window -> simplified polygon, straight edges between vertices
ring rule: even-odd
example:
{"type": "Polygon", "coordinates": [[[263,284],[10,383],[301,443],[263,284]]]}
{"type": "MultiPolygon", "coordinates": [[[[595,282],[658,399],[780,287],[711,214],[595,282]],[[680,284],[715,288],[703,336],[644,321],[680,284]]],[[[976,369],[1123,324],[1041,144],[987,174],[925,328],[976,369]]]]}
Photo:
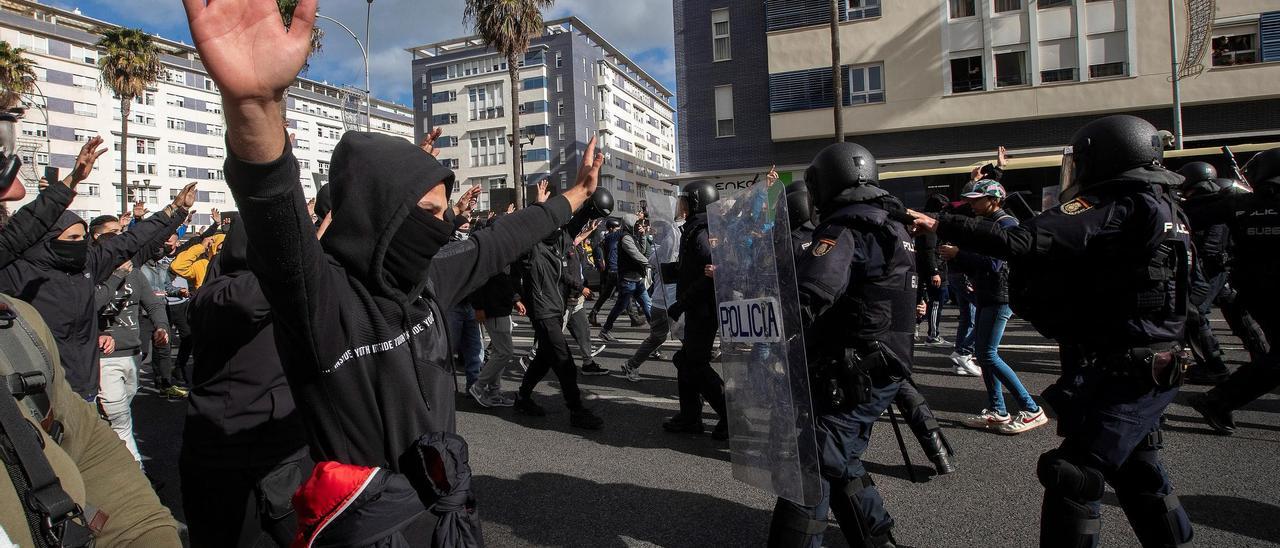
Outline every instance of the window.
{"type": "Polygon", "coordinates": [[[732,86],[719,86],[714,89],[714,98],[716,118],[716,135],[718,138],[734,136],[733,94],[732,86]]]}
{"type": "Polygon", "coordinates": [[[75,114],[80,116],[97,117],[97,109],[95,104],[80,102],[74,102],[74,110],[75,114]]]}
{"type": "Polygon", "coordinates": [[[186,130],[186,120],[172,119],[171,117],[168,121],[168,128],[176,130],[186,130]]]}
{"type": "Polygon", "coordinates": [[[86,196],[100,196],[100,190],[99,185],[95,184],[89,184],[85,185],[82,185],[77,188],[77,190],[81,190],[86,196]]]}
{"type": "Polygon", "coordinates": [[[172,142],[168,144],[168,151],[171,153],[182,154],[186,154],[186,145],[183,143],[172,142]]]}
{"type": "Polygon", "coordinates": [[[187,169],[184,167],[175,166],[169,168],[169,177],[184,178],[187,176],[187,169]]]}
{"type": "Polygon", "coordinates": [[[994,0],[994,12],[999,13],[1018,11],[1022,10],[1022,0],[994,0]]]}
{"type": "Polygon", "coordinates": [[[561,68],[563,64],[562,55],[562,51],[556,51],[555,54],[555,64],[554,64],[556,68],[561,68]]]}
{"type": "Polygon", "coordinates": [[[984,77],[981,57],[977,56],[952,58],[950,62],[951,74],[952,93],[960,93],[984,90],[984,77]]]}
{"type": "Polygon", "coordinates": [[[305,170],[310,170],[311,167],[310,160],[306,159],[298,159],[300,169],[305,170]]]}
{"type": "Polygon", "coordinates": [[[1029,79],[1027,75],[1026,52],[1022,51],[995,53],[996,88],[1025,85],[1029,83],[1029,79]]]}
{"type": "Polygon", "coordinates": [[[329,161],[321,160],[317,160],[317,173],[322,174],[329,174],[330,163],[329,161]]]}
{"type": "Polygon", "coordinates": [[[218,124],[208,124],[206,127],[206,134],[216,136],[221,136],[224,134],[224,130],[222,126],[218,124]]]}
{"type": "Polygon", "coordinates": [[[1089,65],[1090,79],[1097,79],[1110,77],[1125,76],[1125,63],[1121,62],[1112,62],[1093,65],[1089,65]]]}
{"type": "Polygon", "coordinates": [[[1212,41],[1212,66],[1229,66],[1256,63],[1258,59],[1258,42],[1257,27],[1236,27],[1224,30],[1214,29],[1215,36],[1212,41]]]}
{"type": "Polygon", "coordinates": [[[846,0],[846,20],[854,20],[880,16],[880,0],[846,0]]]}
{"type": "Polygon", "coordinates": [[[556,92],[563,92],[563,80],[562,76],[557,75],[555,79],[555,88],[556,92]]]}
{"type": "Polygon", "coordinates": [[[558,125],[558,140],[562,141],[565,140],[565,127],[563,123],[558,125]]]}
{"type": "Polygon", "coordinates": [[[496,119],[504,117],[502,83],[492,83],[468,88],[468,104],[470,120],[478,120],[496,119]]]}
{"type": "Polygon", "coordinates": [[[302,139],[295,139],[294,145],[297,149],[302,150],[310,150],[309,141],[302,139]]]}
{"type": "Polygon", "coordinates": [[[1072,0],[1039,0],[1038,5],[1039,9],[1044,9],[1056,7],[1067,6],[1072,5],[1072,0]]]}
{"type": "Polygon", "coordinates": [[[1076,68],[1063,68],[1059,69],[1045,70],[1041,71],[1041,82],[1046,83],[1072,81],[1076,80],[1076,68]]]}
{"type": "Polygon", "coordinates": [[[226,155],[222,147],[209,146],[211,147],[207,147],[206,156],[210,158],[222,158],[226,155]]]}
{"type": "MultiPolygon", "coordinates": [[[[849,67],[848,72],[848,80],[846,104],[854,105],[874,103],[882,103],[885,99],[882,75],[883,69],[882,65],[877,64],[863,67],[849,67]]],[[[657,139],[650,134],[650,140],[656,143],[657,139]]]]}
{"type": "Polygon", "coordinates": [[[97,134],[93,131],[80,129],[74,129],[74,140],[78,142],[86,142],[97,134]]]}
{"type": "Polygon", "coordinates": [[[713,48],[713,61],[725,61],[731,59],[731,46],[729,12],[728,9],[718,9],[711,12],[712,26],[713,48]]]}
{"type": "Polygon", "coordinates": [[[470,167],[479,167],[505,164],[505,152],[507,147],[504,130],[500,129],[485,130],[469,132],[470,145],[470,167]]]}
{"type": "MultiPolygon", "coordinates": [[[[429,101],[431,103],[439,103],[455,101],[456,99],[456,91],[443,91],[434,93],[430,96],[429,101]]],[[[428,98],[424,96],[424,104],[428,103],[428,98]]]]}
{"type": "Polygon", "coordinates": [[[565,111],[564,100],[558,100],[557,105],[557,116],[564,116],[565,111]]]}
{"type": "Polygon", "coordinates": [[[47,126],[43,125],[37,125],[27,121],[22,121],[22,136],[33,137],[47,137],[47,126]]]}
{"type": "Polygon", "coordinates": [[[206,112],[217,114],[221,114],[222,112],[221,106],[219,103],[209,102],[205,102],[205,108],[206,112]]]}
{"type": "Polygon", "coordinates": [[[83,88],[96,89],[98,85],[98,80],[92,77],[79,75],[73,75],[73,85],[83,88]]]}
{"type": "Polygon", "coordinates": [[[222,204],[226,203],[226,193],[219,191],[210,191],[208,194],[208,202],[214,204],[222,204]]]}
{"type": "Polygon", "coordinates": [[[950,8],[950,16],[952,19],[975,16],[976,14],[975,0],[949,0],[950,8]]]}

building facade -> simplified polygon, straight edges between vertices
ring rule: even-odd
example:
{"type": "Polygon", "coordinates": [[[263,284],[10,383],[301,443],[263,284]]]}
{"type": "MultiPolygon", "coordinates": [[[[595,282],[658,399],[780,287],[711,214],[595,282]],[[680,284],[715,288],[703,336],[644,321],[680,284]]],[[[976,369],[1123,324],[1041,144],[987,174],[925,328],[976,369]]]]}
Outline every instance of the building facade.
{"type": "Polygon", "coordinates": [[[676,172],[674,107],[668,90],[579,19],[569,18],[547,22],[543,34],[532,41],[519,69],[519,106],[523,159],[512,159],[510,140],[510,78],[505,57],[484,46],[477,37],[462,38],[411,48],[416,136],[420,137],[439,127],[443,132],[440,159],[456,171],[458,190],[479,184],[483,189],[478,209],[501,209],[518,199],[519,186],[514,184],[514,161],[522,161],[525,186],[547,179],[553,189],[566,189],[574,183],[587,142],[595,136],[607,156],[600,183],[614,194],[618,212],[635,211],[650,192],[671,196],[673,187],[661,181],[676,172]]]}
{"type": "MultiPolygon", "coordinates": [[[[118,214],[121,202],[120,159],[121,104],[111,91],[100,83],[95,29],[114,25],[39,3],[15,0],[0,0],[0,39],[24,50],[37,65],[37,90],[22,97],[27,109],[19,125],[18,148],[25,165],[19,177],[32,190],[48,166],[59,169],[59,177],[66,175],[83,143],[97,134],[114,150],[99,159],[90,178],[78,187],[78,195],[69,209],[86,219],[103,214],[118,214]]],[[[128,192],[133,201],[143,200],[152,211],[164,207],[186,183],[199,182],[193,224],[208,225],[210,209],[229,211],[237,209],[224,180],[225,136],[220,96],[192,46],[156,37],[162,50],[164,67],[159,80],[131,105],[128,141],[128,192]]],[[[300,78],[289,92],[286,116],[301,168],[301,181],[308,197],[326,180],[332,149],[346,129],[364,128],[363,102],[340,87],[300,78]]],[[[407,140],[413,137],[412,112],[408,107],[374,99],[371,111],[371,130],[400,136],[407,140]]]]}
{"type": "MultiPolygon", "coordinates": [[[[1166,2],[1127,0],[955,0],[904,2],[841,0],[839,28],[844,129],[849,140],[868,146],[885,168],[918,169],[968,164],[993,157],[997,145],[1008,145],[1014,156],[1057,152],[1081,124],[1103,114],[1126,113],[1142,116],[1161,128],[1172,129],[1169,8],[1166,2]]],[[[748,182],[772,166],[799,172],[834,135],[829,2],[822,0],[676,2],[674,6],[682,179],[711,176],[748,182]]],[[[1276,139],[1280,130],[1280,22],[1280,0],[1235,0],[1218,3],[1200,75],[1181,80],[1185,142],[1190,146],[1276,139]]],[[[1187,43],[1185,2],[1178,2],[1179,58],[1187,43]]]]}

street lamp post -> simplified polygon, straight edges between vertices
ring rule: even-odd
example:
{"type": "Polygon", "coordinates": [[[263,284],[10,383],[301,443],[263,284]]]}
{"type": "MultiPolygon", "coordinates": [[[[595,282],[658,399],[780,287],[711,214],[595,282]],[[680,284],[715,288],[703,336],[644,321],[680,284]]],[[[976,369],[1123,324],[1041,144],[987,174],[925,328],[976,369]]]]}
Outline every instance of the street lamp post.
{"type": "MultiPolygon", "coordinates": [[[[45,154],[51,157],[51,139],[49,135],[49,118],[47,108],[48,97],[43,92],[34,78],[28,76],[24,79],[35,88],[36,93],[27,92],[34,97],[39,97],[43,99],[43,104],[37,103],[31,100],[31,104],[39,109],[42,114],[46,128],[45,133],[45,154]]],[[[37,172],[37,181],[39,177],[39,172],[37,172]]]]}
{"type": "MultiPolygon", "coordinates": [[[[515,145],[516,158],[512,160],[520,162],[521,168],[521,172],[523,173],[524,156],[523,149],[526,145],[531,146],[536,138],[536,136],[531,134],[522,135],[518,141],[514,138],[513,134],[507,134],[508,145],[515,145]]],[[[519,197],[521,208],[527,207],[527,201],[526,197],[527,191],[523,181],[514,181],[520,193],[519,197]]]]}
{"type": "Polygon", "coordinates": [[[365,46],[366,50],[365,59],[365,87],[367,95],[366,100],[366,131],[369,131],[371,127],[371,113],[372,93],[368,60],[368,50],[371,50],[371,36],[370,32],[371,12],[371,6],[374,0],[367,0],[365,35],[365,46]]]}
{"type": "MultiPolygon", "coordinates": [[[[317,18],[326,20],[336,24],[351,35],[361,50],[365,68],[365,80],[366,106],[366,131],[370,130],[369,107],[371,103],[371,94],[369,76],[369,61],[368,52],[365,45],[351,29],[340,21],[331,17],[317,13],[317,18]]],[[[372,0],[369,0],[369,5],[371,10],[372,0]]],[[[366,24],[366,29],[368,28],[368,24],[366,24]]]]}

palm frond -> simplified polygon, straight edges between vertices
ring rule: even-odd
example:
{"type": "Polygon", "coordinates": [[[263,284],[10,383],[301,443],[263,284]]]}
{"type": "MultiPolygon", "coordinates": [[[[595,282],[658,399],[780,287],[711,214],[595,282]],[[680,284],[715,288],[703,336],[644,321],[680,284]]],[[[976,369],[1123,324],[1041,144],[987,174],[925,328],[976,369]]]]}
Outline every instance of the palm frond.
{"type": "Polygon", "coordinates": [[[544,23],[542,12],[553,5],[554,0],[466,0],[464,8],[464,21],[470,23],[483,41],[496,51],[510,57],[521,59],[531,40],[542,34],[544,23]]]}
{"type": "Polygon", "coordinates": [[[98,64],[102,77],[101,84],[107,87],[120,97],[130,99],[142,94],[147,87],[155,83],[163,70],[161,60],[162,51],[150,35],[138,29],[118,28],[100,29],[101,38],[96,45],[100,52],[98,64]]]}
{"type": "Polygon", "coordinates": [[[36,78],[35,70],[36,64],[33,60],[23,55],[26,50],[12,47],[7,43],[0,40],[0,109],[7,109],[17,105],[21,99],[21,95],[30,92],[34,85],[36,78]]]}

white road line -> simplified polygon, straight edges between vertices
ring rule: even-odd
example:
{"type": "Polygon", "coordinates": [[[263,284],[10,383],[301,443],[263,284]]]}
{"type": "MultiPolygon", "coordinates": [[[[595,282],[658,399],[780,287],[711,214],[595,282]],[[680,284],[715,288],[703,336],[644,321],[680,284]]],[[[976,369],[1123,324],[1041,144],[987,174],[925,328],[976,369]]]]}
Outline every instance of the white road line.
{"type": "Polygon", "coordinates": [[[615,400],[632,401],[642,403],[665,404],[678,404],[679,402],[677,398],[662,397],[636,396],[589,394],[584,396],[584,399],[591,400],[615,400]]]}

